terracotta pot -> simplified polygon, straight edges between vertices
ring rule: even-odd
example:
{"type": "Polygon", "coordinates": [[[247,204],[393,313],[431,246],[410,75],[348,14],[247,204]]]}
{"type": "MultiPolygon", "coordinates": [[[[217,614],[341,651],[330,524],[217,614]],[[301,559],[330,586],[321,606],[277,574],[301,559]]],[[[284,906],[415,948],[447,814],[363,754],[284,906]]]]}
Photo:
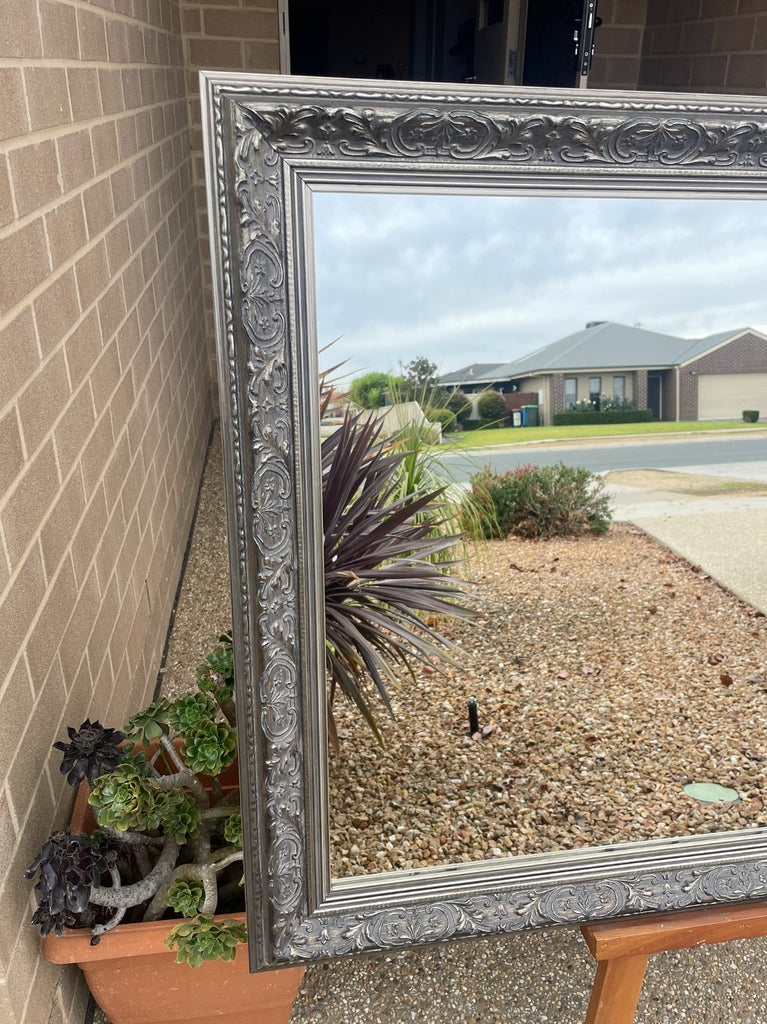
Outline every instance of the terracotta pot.
{"type": "MultiPolygon", "coordinates": [[[[287,1024],[294,999],[304,974],[304,967],[287,968],[256,974],[249,974],[246,951],[243,946],[233,962],[211,961],[192,969],[188,964],[175,964],[175,953],[163,944],[170,929],[177,922],[156,922],[119,925],[102,937],[98,945],[90,946],[90,931],[83,929],[67,929],[62,936],[49,935],[43,942],[43,953],[49,961],[59,964],[76,964],[82,969],[95,1000],[113,1024],[173,1024],[287,1024]]],[[[94,828],[87,787],[81,786],[77,796],[71,822],[71,832],[89,832],[94,828]]],[[[219,920],[235,918],[244,921],[245,914],[218,915],[219,920]]]]}

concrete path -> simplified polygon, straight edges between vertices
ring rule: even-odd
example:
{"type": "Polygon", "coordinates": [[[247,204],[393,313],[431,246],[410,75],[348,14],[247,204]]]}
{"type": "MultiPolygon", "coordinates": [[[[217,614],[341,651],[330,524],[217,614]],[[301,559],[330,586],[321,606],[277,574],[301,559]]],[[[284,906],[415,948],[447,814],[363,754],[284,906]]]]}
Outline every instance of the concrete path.
{"type": "MultiPolygon", "coordinates": [[[[738,492],[722,495],[700,496],[657,490],[648,491],[620,484],[607,484],[613,500],[615,520],[630,522],[646,532],[691,563],[699,566],[720,584],[757,609],[767,614],[767,494],[738,492]]],[[[676,467],[674,472],[694,475],[764,482],[767,491],[767,462],[699,467],[676,467]]]]}

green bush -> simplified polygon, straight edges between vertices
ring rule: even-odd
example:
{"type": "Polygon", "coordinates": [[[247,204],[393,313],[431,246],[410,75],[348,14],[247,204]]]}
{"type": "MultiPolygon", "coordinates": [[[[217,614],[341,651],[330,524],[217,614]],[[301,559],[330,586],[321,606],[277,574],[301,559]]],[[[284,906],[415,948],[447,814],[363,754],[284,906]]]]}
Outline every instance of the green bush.
{"type": "Polygon", "coordinates": [[[744,422],[750,423],[754,423],[758,422],[760,414],[759,410],[743,410],[742,414],[742,418],[744,422]]]}
{"type": "Polygon", "coordinates": [[[504,397],[498,392],[493,390],[489,390],[482,393],[479,398],[477,406],[479,415],[482,419],[496,422],[501,420],[506,421],[508,414],[508,410],[504,397]]]}
{"type": "Polygon", "coordinates": [[[611,509],[602,478],[581,467],[569,467],[561,463],[555,466],[523,466],[503,474],[494,473],[488,466],[472,478],[471,485],[481,510],[479,523],[482,535],[487,538],[502,538],[511,533],[524,538],[543,538],[578,535],[588,532],[599,534],[607,532],[611,519],[611,509]]]}
{"type": "Polygon", "coordinates": [[[566,412],[558,412],[553,414],[553,425],[558,426],[588,424],[600,424],[646,422],[652,421],[653,415],[651,409],[617,409],[602,412],[590,411],[585,412],[573,410],[566,412]]]}
{"type": "Polygon", "coordinates": [[[445,406],[456,416],[458,423],[462,425],[471,415],[472,407],[471,402],[467,396],[462,390],[459,389],[450,393],[445,406]]]}
{"type": "Polygon", "coordinates": [[[498,421],[494,419],[477,418],[479,419],[467,419],[462,422],[463,429],[467,431],[482,429],[484,428],[498,426],[498,421]]]}
{"type": "Polygon", "coordinates": [[[432,406],[428,406],[425,410],[425,415],[430,422],[440,423],[444,433],[451,433],[456,431],[457,427],[457,420],[455,414],[447,408],[439,408],[432,406]]]}

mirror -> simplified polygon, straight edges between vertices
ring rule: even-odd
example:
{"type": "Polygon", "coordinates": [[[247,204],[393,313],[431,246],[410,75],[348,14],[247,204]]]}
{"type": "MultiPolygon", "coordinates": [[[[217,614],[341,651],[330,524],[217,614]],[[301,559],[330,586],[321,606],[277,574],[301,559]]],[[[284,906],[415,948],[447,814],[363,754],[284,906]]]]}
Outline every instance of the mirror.
{"type": "MultiPolygon", "coordinates": [[[[338,754],[330,749],[330,848],[332,877],[611,844],[734,830],[764,823],[765,794],[758,750],[767,749],[761,694],[751,685],[726,691],[722,678],[761,678],[765,636],[740,604],[624,524],[607,541],[490,543],[489,550],[470,551],[459,573],[476,581],[470,590],[482,613],[478,622],[442,622],[439,629],[459,643],[460,667],[401,677],[391,693],[397,720],[380,711],[387,744],[383,751],[353,707],[336,707],[344,738],[338,754]],[[733,788],[740,799],[708,804],[689,798],[683,786],[707,777],[733,788]],[[475,698],[486,737],[479,744],[469,738],[466,707],[475,698]],[[545,630],[535,620],[540,606],[546,607],[545,630]]],[[[595,318],[638,328],[619,375],[631,391],[631,369],[643,363],[642,340],[652,331],[691,340],[745,326],[767,334],[767,300],[762,287],[767,265],[761,239],[767,228],[767,204],[752,200],[371,194],[319,192],[312,197],[318,340],[336,339],[321,356],[329,365],[342,361],[347,380],[371,372],[398,375],[411,360],[426,358],[447,379],[467,364],[510,363],[578,331],[595,318]]],[[[431,460],[450,484],[499,461],[475,433],[478,454],[446,440],[431,460]]],[[[519,465],[538,459],[540,444],[514,452],[519,465]]],[[[515,440],[534,441],[537,433],[521,431],[515,440]]]]}
{"type": "Polygon", "coordinates": [[[314,222],[325,193],[406,195],[422,207],[430,195],[536,199],[540,204],[686,200],[710,205],[715,200],[761,200],[767,189],[767,115],[759,100],[655,95],[463,88],[443,96],[439,87],[208,74],[203,74],[207,166],[229,523],[239,710],[250,956],[253,969],[369,950],[762,895],[767,877],[761,828],[732,827],[709,834],[656,838],[621,836],[568,848],[510,851],[485,859],[339,877],[331,868],[329,755],[323,692],[324,636],[319,478],[317,283],[325,271],[315,268],[314,222]]]}

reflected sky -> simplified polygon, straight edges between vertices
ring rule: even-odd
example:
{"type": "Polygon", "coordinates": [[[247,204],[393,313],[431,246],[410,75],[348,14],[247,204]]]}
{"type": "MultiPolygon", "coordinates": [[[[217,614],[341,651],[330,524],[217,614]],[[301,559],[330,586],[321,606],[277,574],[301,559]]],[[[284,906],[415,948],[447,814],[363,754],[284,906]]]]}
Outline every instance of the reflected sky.
{"type": "Polygon", "coordinates": [[[444,374],[473,362],[509,362],[584,327],[589,320],[609,320],[690,338],[747,326],[767,332],[766,263],[767,201],[591,198],[375,195],[320,193],[314,196],[314,223],[317,264],[318,337],[321,346],[338,339],[321,360],[324,366],[347,359],[346,370],[353,376],[370,370],[393,371],[417,356],[428,356],[444,374]]]}

